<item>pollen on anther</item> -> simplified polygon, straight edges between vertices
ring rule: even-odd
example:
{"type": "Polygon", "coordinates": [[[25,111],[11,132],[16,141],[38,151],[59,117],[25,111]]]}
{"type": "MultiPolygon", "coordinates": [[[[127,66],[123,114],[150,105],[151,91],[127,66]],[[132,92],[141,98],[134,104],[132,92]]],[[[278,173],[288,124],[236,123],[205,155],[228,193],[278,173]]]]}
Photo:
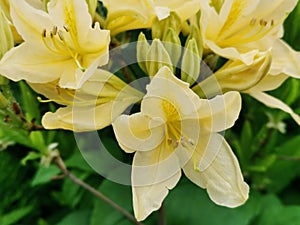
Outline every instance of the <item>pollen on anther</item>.
{"type": "Polygon", "coordinates": [[[52,31],[53,35],[56,35],[58,30],[57,26],[53,26],[53,30],[52,31]]]}
{"type": "Polygon", "coordinates": [[[250,24],[251,26],[255,25],[256,21],[256,19],[254,17],[252,20],[251,18],[250,24]]]}
{"type": "Polygon", "coordinates": [[[46,39],[46,29],[43,29],[42,35],[44,39],[45,37],[46,39]]]}
{"type": "Polygon", "coordinates": [[[259,22],[261,26],[266,26],[268,22],[262,19],[259,21],[259,22]]]}
{"type": "Polygon", "coordinates": [[[64,28],[66,32],[69,32],[69,27],[68,29],[67,25],[63,25],[63,29],[64,28]]]}
{"type": "Polygon", "coordinates": [[[63,42],[64,39],[63,34],[61,30],[60,29],[57,33],[61,41],[62,40],[63,42]]]}

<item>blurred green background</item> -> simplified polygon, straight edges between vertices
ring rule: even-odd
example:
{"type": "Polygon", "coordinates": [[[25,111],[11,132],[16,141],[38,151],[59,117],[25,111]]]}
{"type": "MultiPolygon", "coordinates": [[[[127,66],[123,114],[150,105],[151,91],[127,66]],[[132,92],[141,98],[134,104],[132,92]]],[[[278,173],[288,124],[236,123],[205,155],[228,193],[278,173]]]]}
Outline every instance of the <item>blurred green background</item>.
{"type": "MultiPolygon", "coordinates": [[[[226,137],[238,157],[245,179],[251,187],[250,197],[246,204],[240,207],[233,209],[217,206],[208,197],[205,190],[199,188],[183,177],[178,185],[171,191],[166,200],[165,205],[168,225],[207,225],[300,225],[300,127],[286,114],[278,110],[268,108],[245,94],[243,98],[243,108],[239,119],[233,129],[226,132],[226,137]]],[[[73,183],[67,178],[59,179],[60,170],[54,164],[47,167],[40,164],[41,155],[51,155],[50,144],[56,142],[59,148],[68,168],[78,177],[98,189],[132,213],[131,188],[105,180],[88,166],[82,157],[78,149],[72,132],[64,131],[38,131],[28,132],[28,124],[24,124],[21,116],[15,116],[13,123],[8,123],[7,112],[0,111],[0,225],[128,225],[132,223],[108,205],[73,183]]],[[[54,104],[36,102],[37,95],[31,91],[24,82],[10,84],[11,89],[25,114],[26,120],[30,121],[34,118],[38,124],[44,112],[55,108],[54,104]]],[[[288,104],[300,115],[300,80],[289,79],[277,90],[270,93],[288,104]]],[[[300,50],[300,4],[285,21],[285,34],[284,38],[295,50],[300,50]]],[[[125,155],[114,140],[111,126],[99,132],[100,137],[112,154],[129,162],[132,156],[125,155]]],[[[158,224],[158,213],[156,212],[144,221],[145,224],[158,224]]],[[[2,87],[3,92],[10,91],[2,87]]],[[[8,97],[12,93],[6,93],[8,97]]]]}

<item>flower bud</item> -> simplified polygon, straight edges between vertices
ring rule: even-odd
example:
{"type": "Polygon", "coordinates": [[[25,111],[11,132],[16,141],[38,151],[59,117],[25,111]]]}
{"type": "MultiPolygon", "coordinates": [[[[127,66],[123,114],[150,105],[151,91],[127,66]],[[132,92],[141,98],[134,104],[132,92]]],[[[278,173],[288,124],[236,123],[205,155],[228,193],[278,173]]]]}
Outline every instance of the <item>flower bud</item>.
{"type": "Polygon", "coordinates": [[[89,13],[90,13],[92,18],[94,18],[96,12],[97,6],[98,1],[96,0],[86,0],[86,1],[88,5],[89,13]]]}
{"type": "Polygon", "coordinates": [[[179,37],[175,30],[173,28],[169,28],[166,33],[165,38],[164,36],[163,42],[164,46],[168,53],[171,59],[173,65],[174,65],[175,68],[181,56],[182,49],[181,44],[180,38],[179,37]]]}
{"type": "Polygon", "coordinates": [[[3,10],[0,9],[0,38],[1,42],[0,49],[0,60],[6,52],[14,46],[14,41],[10,26],[9,22],[6,17],[3,11],[3,10]]]}
{"type": "Polygon", "coordinates": [[[148,43],[146,38],[144,34],[141,32],[138,37],[137,48],[137,60],[138,64],[142,70],[146,73],[147,73],[146,64],[146,60],[147,54],[150,48],[150,44],[148,43]]]}
{"type": "Polygon", "coordinates": [[[154,39],[150,47],[146,57],[146,67],[148,75],[152,78],[159,70],[161,68],[164,66],[168,66],[173,72],[173,69],[172,62],[169,55],[167,51],[160,40],[156,39],[154,39]]]}
{"type": "Polygon", "coordinates": [[[199,52],[196,41],[194,38],[193,38],[188,41],[183,55],[181,69],[181,79],[186,82],[190,83],[192,85],[197,79],[199,77],[200,71],[201,58],[199,56],[199,52]]]}
{"type": "Polygon", "coordinates": [[[171,12],[169,17],[165,18],[167,19],[160,20],[157,18],[154,19],[152,26],[152,37],[153,39],[157,38],[158,39],[163,40],[166,35],[169,28],[172,28],[175,32],[177,36],[180,32],[182,28],[182,25],[180,17],[175,13],[173,12],[171,12]]]}

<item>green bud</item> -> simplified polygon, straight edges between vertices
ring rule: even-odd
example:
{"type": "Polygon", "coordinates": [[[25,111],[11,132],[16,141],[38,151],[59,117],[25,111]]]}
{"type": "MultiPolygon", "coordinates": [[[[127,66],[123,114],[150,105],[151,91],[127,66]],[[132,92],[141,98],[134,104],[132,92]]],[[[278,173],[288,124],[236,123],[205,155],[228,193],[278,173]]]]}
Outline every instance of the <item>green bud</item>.
{"type": "Polygon", "coordinates": [[[0,109],[3,109],[7,107],[9,103],[8,101],[2,93],[0,91],[0,109]]]}
{"type": "Polygon", "coordinates": [[[167,31],[165,36],[163,40],[164,46],[168,53],[171,59],[173,66],[174,64],[175,68],[181,56],[182,49],[181,44],[180,38],[179,37],[176,33],[174,29],[170,28],[167,31]]]}
{"type": "Polygon", "coordinates": [[[199,53],[199,57],[203,58],[202,57],[203,53],[203,42],[201,33],[200,28],[195,25],[191,25],[190,32],[190,33],[186,41],[187,44],[191,39],[195,39],[198,49],[199,53]]]}
{"type": "Polygon", "coordinates": [[[238,60],[233,61],[229,61],[215,73],[196,85],[193,89],[200,97],[205,97],[209,98],[221,93],[224,93],[230,91],[236,91],[245,92],[256,85],[266,76],[269,71],[270,66],[272,61],[270,51],[265,53],[261,53],[256,56],[253,63],[251,65],[247,65],[238,60]]]}
{"type": "Polygon", "coordinates": [[[175,12],[171,12],[169,17],[159,21],[158,18],[155,18],[152,25],[152,37],[153,39],[157,38],[158,39],[163,40],[169,28],[172,28],[175,32],[177,36],[180,32],[182,28],[182,23],[180,18],[175,12]]]}
{"type": "Polygon", "coordinates": [[[186,82],[190,83],[192,85],[198,78],[200,73],[200,69],[201,59],[199,56],[199,52],[197,44],[195,39],[193,38],[188,41],[183,55],[181,69],[181,79],[186,82]]]}
{"type": "Polygon", "coordinates": [[[97,6],[98,1],[96,0],[86,0],[86,1],[88,5],[89,12],[92,18],[94,18],[96,12],[97,6]]]}
{"type": "Polygon", "coordinates": [[[142,70],[146,73],[147,73],[146,64],[146,60],[147,54],[150,48],[150,46],[144,34],[141,32],[138,37],[137,48],[137,58],[138,64],[142,70]]]}
{"type": "Polygon", "coordinates": [[[217,12],[219,13],[223,5],[224,1],[225,0],[211,0],[211,4],[210,5],[214,7],[217,12]]]}
{"type": "Polygon", "coordinates": [[[11,29],[9,23],[9,22],[4,13],[3,10],[0,10],[0,38],[1,42],[0,49],[0,60],[6,52],[14,46],[14,41],[11,29]]]}
{"type": "Polygon", "coordinates": [[[173,70],[172,62],[169,55],[167,51],[164,47],[161,41],[157,39],[154,39],[147,54],[146,61],[146,67],[148,75],[152,78],[159,70],[161,68],[164,66],[168,66],[173,72],[173,70]]]}

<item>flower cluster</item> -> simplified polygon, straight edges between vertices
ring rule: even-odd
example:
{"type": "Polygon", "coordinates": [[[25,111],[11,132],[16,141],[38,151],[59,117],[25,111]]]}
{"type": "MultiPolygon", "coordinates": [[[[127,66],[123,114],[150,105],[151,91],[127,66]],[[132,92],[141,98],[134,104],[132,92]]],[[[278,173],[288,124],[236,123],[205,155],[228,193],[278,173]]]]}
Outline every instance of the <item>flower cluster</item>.
{"type": "Polygon", "coordinates": [[[172,0],[168,1],[136,0],[52,0],[48,1],[30,0],[4,0],[0,2],[1,30],[0,75],[14,81],[25,80],[33,90],[62,106],[55,112],[47,112],[42,119],[43,126],[47,129],[66,129],[78,132],[93,131],[112,125],[116,139],[123,150],[127,153],[134,153],[131,178],[135,218],[140,221],[159,208],[170,190],[178,183],[182,173],[198,186],[206,189],[211,199],[217,204],[229,207],[235,207],[244,203],[248,197],[249,187],[244,181],[238,161],[222,134],[227,129],[233,126],[239,115],[241,108],[241,93],[250,95],[267,106],[285,111],[300,125],[300,118],[289,106],[265,92],[278,88],[289,77],[300,78],[300,69],[297,63],[300,59],[300,55],[281,39],[283,35],[283,22],[296,5],[298,0],[276,0],[271,3],[266,0],[172,0]],[[135,61],[139,67],[139,74],[126,79],[126,61],[121,63],[125,68],[121,77],[117,71],[111,72],[114,62],[111,58],[111,50],[116,46],[126,49],[127,44],[136,40],[135,61]],[[148,77],[148,85],[140,90],[129,83],[138,77],[148,77]],[[123,114],[126,109],[133,104],[140,106],[139,111],[123,114]],[[133,34],[140,29],[144,29],[135,40],[133,34]]]}

